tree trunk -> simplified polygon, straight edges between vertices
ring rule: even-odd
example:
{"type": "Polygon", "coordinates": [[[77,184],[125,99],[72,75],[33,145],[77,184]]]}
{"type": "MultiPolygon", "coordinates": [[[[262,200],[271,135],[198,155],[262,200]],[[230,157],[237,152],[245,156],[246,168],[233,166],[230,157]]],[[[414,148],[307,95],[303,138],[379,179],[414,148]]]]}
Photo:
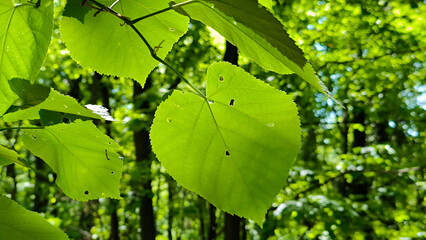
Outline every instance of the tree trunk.
{"type": "MultiPolygon", "coordinates": [[[[242,219],[240,217],[232,215],[225,213],[225,240],[240,240],[240,230],[242,219]]],[[[235,65],[238,65],[238,58],[239,56],[237,47],[233,45],[229,42],[227,40],[226,44],[226,48],[224,56],[224,61],[230,62],[231,63],[235,65]]]]}
{"type": "MultiPolygon", "coordinates": [[[[112,209],[110,215],[110,234],[109,239],[112,240],[118,240],[120,239],[119,224],[119,220],[117,212],[117,209],[119,205],[119,201],[115,199],[111,199],[109,202],[109,208],[112,209]]],[[[102,99],[102,106],[110,110],[111,112],[110,101],[110,87],[105,84],[105,83],[101,81],[102,78],[98,76],[99,83],[99,87],[102,99]]],[[[106,134],[107,136],[112,137],[111,132],[111,122],[109,121],[105,121],[104,125],[106,134]]]]}
{"type": "Polygon", "coordinates": [[[209,227],[208,236],[208,240],[215,240],[216,238],[216,231],[217,227],[216,216],[216,207],[211,204],[209,204],[209,227]]]}
{"type": "MultiPolygon", "coordinates": [[[[142,130],[135,131],[133,136],[135,147],[136,160],[137,164],[136,165],[141,167],[142,175],[141,183],[142,187],[142,192],[140,193],[141,201],[139,217],[141,231],[140,235],[142,240],[154,240],[156,236],[156,229],[155,222],[152,199],[153,194],[151,184],[151,165],[152,161],[150,156],[151,154],[151,147],[149,133],[145,128],[140,129],[142,130]]],[[[135,80],[133,87],[133,101],[135,108],[133,109],[140,109],[149,108],[149,102],[146,98],[142,102],[138,102],[138,96],[151,87],[152,83],[151,78],[148,77],[144,90],[135,80]]]]}
{"type": "Polygon", "coordinates": [[[167,230],[168,234],[168,238],[169,240],[173,240],[172,230],[173,228],[173,222],[174,212],[173,201],[174,195],[175,181],[169,176],[167,176],[168,186],[168,228],[167,230]]]}

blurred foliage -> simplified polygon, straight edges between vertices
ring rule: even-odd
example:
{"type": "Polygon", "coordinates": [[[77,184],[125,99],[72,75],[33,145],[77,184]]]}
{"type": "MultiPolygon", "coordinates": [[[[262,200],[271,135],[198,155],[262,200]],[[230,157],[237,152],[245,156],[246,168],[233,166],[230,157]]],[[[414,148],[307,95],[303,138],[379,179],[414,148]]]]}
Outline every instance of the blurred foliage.
{"type": "MultiPolygon", "coordinates": [[[[246,223],[247,239],[426,239],[426,182],[425,177],[426,149],[426,4],[419,0],[392,1],[354,0],[312,1],[275,0],[272,8],[276,16],[280,18],[292,37],[303,50],[321,79],[345,108],[339,106],[294,75],[284,76],[264,71],[244,56],[240,56],[240,65],[257,77],[293,96],[299,108],[303,131],[302,149],[288,179],[288,183],[269,210],[263,229],[251,222],[246,223]]],[[[134,105],[132,100],[133,84],[131,80],[104,76],[96,83],[92,69],[84,69],[72,60],[60,38],[57,23],[63,8],[64,1],[55,1],[56,8],[54,37],[38,80],[42,84],[77,98],[83,104],[103,104],[98,87],[101,82],[111,92],[109,101],[112,116],[120,121],[111,123],[111,135],[120,145],[125,168],[120,191],[123,198],[115,206],[109,198],[85,203],[72,200],[65,196],[54,183],[56,177],[46,165],[39,166],[37,159],[24,151],[20,131],[6,131],[0,138],[0,142],[17,150],[37,172],[15,165],[1,168],[0,193],[16,198],[18,203],[28,209],[38,210],[51,223],[61,228],[73,239],[108,239],[110,232],[110,215],[116,207],[119,221],[119,239],[139,239],[139,216],[140,196],[143,192],[140,182],[143,167],[134,159],[133,131],[149,129],[155,109],[175,88],[183,89],[187,88],[173,72],[161,65],[151,73],[152,87],[137,97],[137,102],[149,102],[149,106],[139,107],[134,105]]],[[[168,232],[172,233],[173,239],[206,239],[209,217],[208,204],[201,198],[177,185],[167,174],[152,153],[153,199],[158,239],[169,239],[168,232]]],[[[202,89],[205,71],[209,65],[223,58],[224,40],[200,23],[195,21],[190,24],[189,32],[176,44],[166,60],[202,89]]],[[[216,215],[218,239],[223,239],[224,213],[217,211],[216,215]]],[[[99,128],[105,132],[107,124],[98,121],[99,128]]]]}

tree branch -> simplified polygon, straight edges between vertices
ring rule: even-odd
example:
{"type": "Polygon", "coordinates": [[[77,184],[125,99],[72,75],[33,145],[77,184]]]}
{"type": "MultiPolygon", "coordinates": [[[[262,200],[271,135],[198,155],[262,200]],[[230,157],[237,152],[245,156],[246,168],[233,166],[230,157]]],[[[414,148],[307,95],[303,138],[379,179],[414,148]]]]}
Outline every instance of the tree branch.
{"type": "Polygon", "coordinates": [[[299,196],[307,193],[323,186],[347,174],[349,174],[357,172],[374,172],[384,174],[393,174],[406,173],[410,171],[424,170],[425,166],[418,166],[416,167],[406,168],[394,170],[371,169],[357,170],[347,170],[342,172],[336,176],[332,177],[321,183],[317,183],[308,188],[297,193],[293,198],[294,199],[299,199],[299,196]]]}
{"type": "MultiPolygon", "coordinates": [[[[132,20],[128,17],[122,15],[117,12],[109,7],[104,5],[100,3],[95,0],[89,0],[87,1],[91,2],[101,9],[100,10],[100,11],[104,11],[113,15],[119,18],[124,21],[125,24],[132,28],[132,30],[136,33],[146,46],[148,49],[152,57],[160,63],[161,63],[172,70],[174,72],[191,88],[194,92],[205,100],[207,101],[207,97],[197,88],[191,83],[178,71],[169,64],[162,59],[157,56],[156,52],[139,30],[134,26],[134,20],[132,20]]],[[[188,0],[190,1],[184,2],[186,4],[188,4],[194,2],[196,2],[192,0],[188,0]]],[[[181,6],[183,3],[180,4],[177,4],[181,6]]]]}

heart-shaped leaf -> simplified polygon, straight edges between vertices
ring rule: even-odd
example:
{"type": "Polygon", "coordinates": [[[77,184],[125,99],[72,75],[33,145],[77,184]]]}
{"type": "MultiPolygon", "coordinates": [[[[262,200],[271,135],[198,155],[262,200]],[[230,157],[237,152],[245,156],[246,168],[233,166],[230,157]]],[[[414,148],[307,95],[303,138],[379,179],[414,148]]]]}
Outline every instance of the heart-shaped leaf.
{"type": "Polygon", "coordinates": [[[45,127],[44,129],[30,130],[25,130],[23,137],[24,145],[34,154],[39,157],[44,161],[58,174],[57,185],[70,197],[81,201],[85,201],[102,197],[120,198],[118,187],[122,171],[122,162],[119,158],[119,155],[115,152],[119,145],[98,130],[94,124],[89,121],[84,121],[78,120],[70,124],[61,124],[45,127]]]}
{"type": "MultiPolygon", "coordinates": [[[[84,16],[84,23],[73,17],[63,17],[60,26],[62,37],[69,50],[72,57],[83,66],[92,68],[98,72],[105,74],[132,78],[138,81],[143,85],[147,76],[159,63],[153,58],[141,39],[130,26],[124,25],[122,20],[108,13],[102,12],[98,14],[96,10],[92,10],[84,16]]],[[[187,31],[189,19],[173,11],[169,11],[143,20],[134,25],[157,52],[157,57],[164,58],[171,49],[174,43],[187,31]]],[[[168,7],[168,0],[143,1],[137,0],[120,1],[112,8],[124,16],[134,19],[168,7]]],[[[108,6],[115,2],[114,0],[100,0],[100,2],[108,6]]],[[[83,5],[82,10],[88,7],[83,5]]]]}
{"type": "Polygon", "coordinates": [[[183,186],[197,193],[219,208],[229,213],[252,219],[260,225],[268,208],[283,185],[300,147],[301,129],[296,107],[291,97],[259,80],[239,68],[228,63],[219,63],[211,66],[207,74],[207,100],[191,93],[174,92],[157,110],[150,134],[154,151],[163,165],[172,177],[183,186]]]}

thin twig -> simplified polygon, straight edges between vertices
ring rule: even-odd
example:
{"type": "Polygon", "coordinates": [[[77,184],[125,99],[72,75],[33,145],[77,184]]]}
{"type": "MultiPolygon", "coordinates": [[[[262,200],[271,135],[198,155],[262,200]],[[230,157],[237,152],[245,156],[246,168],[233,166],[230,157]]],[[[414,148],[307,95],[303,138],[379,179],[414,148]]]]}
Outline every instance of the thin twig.
{"type": "Polygon", "coordinates": [[[100,3],[95,0],[87,0],[98,6],[103,11],[107,12],[119,18],[124,21],[124,25],[125,24],[132,28],[135,33],[136,33],[146,46],[148,49],[152,57],[156,60],[170,69],[178,75],[194,92],[205,100],[207,101],[207,97],[197,88],[191,83],[178,71],[169,64],[162,59],[157,56],[156,52],[139,30],[135,27],[133,21],[128,17],[124,16],[120,14],[114,10],[100,3]]]}
{"type": "Polygon", "coordinates": [[[133,24],[135,24],[140,21],[147,18],[160,14],[173,9],[179,7],[189,4],[194,3],[199,1],[196,0],[189,0],[187,1],[173,5],[164,9],[157,11],[141,17],[135,19],[130,22],[133,24]]]}

